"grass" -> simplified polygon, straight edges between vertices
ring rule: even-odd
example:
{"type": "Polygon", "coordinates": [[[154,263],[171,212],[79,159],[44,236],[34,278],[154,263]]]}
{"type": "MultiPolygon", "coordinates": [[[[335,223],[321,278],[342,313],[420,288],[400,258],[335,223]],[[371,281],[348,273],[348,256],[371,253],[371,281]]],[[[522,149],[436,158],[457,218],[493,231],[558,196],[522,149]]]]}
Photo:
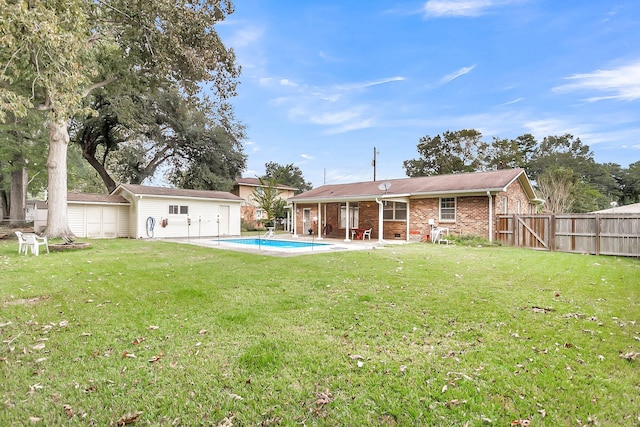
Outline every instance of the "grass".
{"type": "Polygon", "coordinates": [[[337,425],[508,425],[530,421],[532,426],[639,425],[640,414],[640,260],[540,252],[501,247],[487,248],[415,244],[368,251],[319,254],[283,258],[226,251],[158,241],[114,240],[92,242],[92,249],[19,257],[16,241],[0,241],[0,400],[0,425],[211,425],[216,426],[337,425]]]}

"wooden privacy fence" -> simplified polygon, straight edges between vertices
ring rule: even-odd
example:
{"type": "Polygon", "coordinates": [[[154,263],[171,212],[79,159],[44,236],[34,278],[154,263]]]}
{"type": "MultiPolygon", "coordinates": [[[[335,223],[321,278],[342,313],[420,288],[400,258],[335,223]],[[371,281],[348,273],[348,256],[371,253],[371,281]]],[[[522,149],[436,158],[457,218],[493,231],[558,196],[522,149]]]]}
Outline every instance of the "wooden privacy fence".
{"type": "Polygon", "coordinates": [[[543,250],[583,253],[599,255],[634,256],[640,258],[640,214],[567,214],[547,215],[543,214],[527,215],[510,214],[510,215],[497,215],[496,238],[501,242],[508,245],[543,250]]]}

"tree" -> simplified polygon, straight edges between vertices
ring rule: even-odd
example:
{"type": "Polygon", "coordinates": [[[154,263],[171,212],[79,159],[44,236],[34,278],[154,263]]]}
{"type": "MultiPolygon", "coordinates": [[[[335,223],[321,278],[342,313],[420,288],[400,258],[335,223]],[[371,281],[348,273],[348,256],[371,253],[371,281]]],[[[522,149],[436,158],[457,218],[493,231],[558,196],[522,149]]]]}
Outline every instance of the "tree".
{"type": "Polygon", "coordinates": [[[10,224],[14,226],[23,225],[25,221],[27,191],[30,183],[32,193],[37,193],[46,186],[46,182],[42,177],[46,175],[44,167],[46,156],[46,150],[44,128],[42,121],[38,115],[32,113],[19,119],[8,112],[5,123],[0,124],[0,158],[3,163],[0,174],[2,206],[2,211],[9,214],[10,224]]]}
{"type": "Polygon", "coordinates": [[[219,0],[179,3],[169,0],[157,0],[150,2],[70,0],[45,2],[0,0],[0,33],[2,37],[0,62],[0,120],[4,120],[4,109],[18,117],[24,116],[28,109],[35,108],[46,113],[49,128],[48,181],[48,215],[47,236],[71,236],[66,215],[68,120],[82,110],[81,101],[94,90],[115,85],[135,91],[140,88],[152,88],[175,83],[188,96],[195,97],[204,82],[210,83],[209,89],[216,99],[222,116],[230,108],[225,100],[235,95],[236,79],[239,73],[233,52],[224,47],[213,27],[234,10],[230,1],[219,0]]]}
{"type": "Polygon", "coordinates": [[[265,213],[268,221],[274,221],[276,218],[276,212],[279,206],[283,206],[281,202],[285,202],[279,197],[279,192],[277,188],[279,184],[279,182],[273,178],[258,178],[261,186],[254,189],[252,196],[253,200],[265,213]]]}
{"type": "Polygon", "coordinates": [[[621,171],[620,183],[622,193],[620,203],[624,205],[640,202],[640,161],[631,163],[627,169],[621,171]]]}
{"type": "Polygon", "coordinates": [[[269,162],[265,164],[265,174],[263,178],[270,178],[275,180],[280,184],[296,188],[295,194],[299,194],[305,191],[312,189],[312,184],[304,179],[302,172],[298,167],[291,163],[292,164],[281,165],[275,162],[269,162]]]}
{"type": "Polygon", "coordinates": [[[575,202],[574,191],[577,184],[576,176],[572,170],[560,167],[545,170],[538,178],[537,183],[541,198],[545,201],[544,210],[549,213],[567,213],[572,212],[572,207],[575,202]]]}
{"type": "Polygon", "coordinates": [[[495,169],[523,168],[527,169],[538,142],[531,134],[526,134],[513,139],[502,139],[494,137],[492,142],[487,151],[487,167],[495,169]]]}
{"type": "Polygon", "coordinates": [[[420,138],[417,148],[421,158],[404,161],[403,163],[407,176],[411,177],[437,175],[454,173],[479,171],[484,169],[486,162],[487,143],[483,142],[481,133],[473,129],[469,130],[445,131],[442,136],[438,135],[434,137],[427,136],[420,138]]]}
{"type": "Polygon", "coordinates": [[[189,102],[175,87],[133,95],[93,95],[93,105],[98,114],[86,117],[76,123],[71,137],[82,149],[83,155],[101,177],[108,191],[112,192],[117,186],[116,181],[140,184],[146,179],[154,175],[159,168],[165,170],[165,175],[174,185],[185,188],[229,191],[234,179],[245,169],[246,161],[240,141],[244,136],[244,127],[234,123],[230,129],[217,120],[213,106],[205,101],[189,102]]]}
{"type": "Polygon", "coordinates": [[[529,167],[530,176],[534,179],[546,170],[557,168],[567,168],[572,170],[580,177],[588,178],[593,173],[595,164],[592,153],[587,145],[583,144],[580,139],[570,134],[566,134],[559,136],[546,136],[540,143],[534,152],[529,167]]]}

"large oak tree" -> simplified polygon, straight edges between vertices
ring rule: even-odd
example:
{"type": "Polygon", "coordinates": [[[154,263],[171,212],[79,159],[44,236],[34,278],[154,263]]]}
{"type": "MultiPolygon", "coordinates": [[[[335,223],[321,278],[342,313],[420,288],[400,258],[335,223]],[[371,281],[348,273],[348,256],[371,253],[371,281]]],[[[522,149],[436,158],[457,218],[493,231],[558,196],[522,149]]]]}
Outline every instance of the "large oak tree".
{"type": "Polygon", "coordinates": [[[235,94],[236,80],[239,72],[233,51],[226,48],[213,27],[233,11],[232,2],[222,0],[204,0],[190,3],[167,0],[142,1],[120,0],[74,0],[28,1],[0,0],[0,120],[5,120],[7,110],[17,117],[25,116],[29,109],[37,109],[46,114],[49,129],[48,178],[48,199],[49,213],[46,234],[50,236],[71,236],[66,215],[67,167],[67,151],[69,140],[69,119],[83,110],[82,101],[93,91],[114,86],[135,91],[142,87],[178,86],[186,96],[197,96],[205,82],[221,111],[228,109],[226,100],[235,94]]]}

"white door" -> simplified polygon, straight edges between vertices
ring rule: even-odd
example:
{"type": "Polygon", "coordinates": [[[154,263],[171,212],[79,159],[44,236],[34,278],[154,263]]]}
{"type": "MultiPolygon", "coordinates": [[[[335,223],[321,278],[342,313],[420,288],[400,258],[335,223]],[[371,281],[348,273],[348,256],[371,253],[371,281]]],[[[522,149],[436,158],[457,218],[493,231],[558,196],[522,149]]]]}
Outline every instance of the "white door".
{"type": "Polygon", "coordinates": [[[311,210],[312,209],[307,208],[303,209],[303,216],[302,220],[303,232],[302,234],[306,235],[309,234],[309,229],[311,229],[311,210]]]}
{"type": "Polygon", "coordinates": [[[219,228],[219,235],[230,235],[230,206],[226,205],[221,205],[219,209],[220,214],[219,215],[220,219],[219,228]]]}

